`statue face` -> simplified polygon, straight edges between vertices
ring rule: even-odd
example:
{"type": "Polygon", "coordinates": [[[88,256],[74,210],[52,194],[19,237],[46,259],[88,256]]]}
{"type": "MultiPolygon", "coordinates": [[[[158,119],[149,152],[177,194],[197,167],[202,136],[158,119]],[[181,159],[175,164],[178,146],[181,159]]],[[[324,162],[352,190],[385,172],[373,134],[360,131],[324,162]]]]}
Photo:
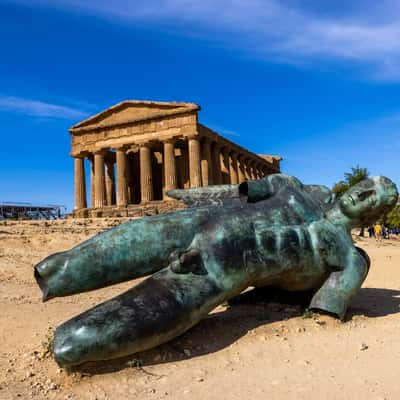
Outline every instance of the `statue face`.
{"type": "Polygon", "coordinates": [[[374,223],[377,219],[392,209],[395,205],[398,199],[398,194],[396,186],[392,181],[387,178],[380,176],[376,177],[373,177],[362,181],[343,194],[339,201],[339,205],[342,212],[350,218],[356,220],[365,225],[374,223]]]}

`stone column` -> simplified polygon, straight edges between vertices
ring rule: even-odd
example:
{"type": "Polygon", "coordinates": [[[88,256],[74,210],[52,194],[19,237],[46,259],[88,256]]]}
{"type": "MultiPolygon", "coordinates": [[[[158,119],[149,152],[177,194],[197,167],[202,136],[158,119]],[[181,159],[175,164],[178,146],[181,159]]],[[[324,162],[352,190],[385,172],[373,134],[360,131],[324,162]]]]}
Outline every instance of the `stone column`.
{"type": "Polygon", "coordinates": [[[213,147],[212,148],[212,156],[213,176],[213,183],[214,185],[218,185],[222,183],[222,179],[220,163],[220,146],[218,143],[214,143],[213,147]]]}
{"type": "Polygon", "coordinates": [[[151,148],[149,144],[144,144],[140,146],[140,173],[141,195],[141,202],[143,203],[154,200],[153,199],[154,194],[153,189],[152,164],[151,153],[151,148]]]}
{"type": "Polygon", "coordinates": [[[248,159],[245,159],[244,164],[243,166],[246,180],[250,180],[251,178],[250,170],[249,161],[248,159]]]}
{"type": "Polygon", "coordinates": [[[253,171],[255,179],[259,179],[258,167],[257,162],[254,162],[253,167],[253,171]]]}
{"type": "Polygon", "coordinates": [[[90,181],[91,201],[91,208],[94,208],[95,206],[95,170],[94,159],[94,155],[91,155],[89,159],[90,161],[90,181]]]}
{"type": "Polygon", "coordinates": [[[168,140],[164,142],[164,198],[169,199],[169,198],[165,193],[169,191],[177,188],[177,174],[175,154],[175,149],[174,140],[168,140]]]}
{"type": "Polygon", "coordinates": [[[117,205],[121,207],[126,207],[128,203],[128,194],[127,171],[127,157],[126,150],[122,148],[116,150],[117,177],[117,205]]]}
{"type": "Polygon", "coordinates": [[[189,153],[189,160],[190,182],[190,187],[193,188],[202,186],[201,166],[200,149],[200,144],[199,139],[196,135],[195,137],[189,137],[188,141],[189,153]]]}
{"type": "Polygon", "coordinates": [[[255,164],[253,159],[251,162],[250,160],[250,175],[252,180],[258,179],[256,177],[255,168],[255,164]]]}
{"type": "Polygon", "coordinates": [[[258,166],[258,171],[259,179],[262,179],[264,175],[263,172],[263,167],[261,163],[259,163],[258,166]]]}
{"type": "Polygon", "coordinates": [[[78,209],[87,208],[86,191],[85,171],[84,162],[85,161],[84,157],[74,157],[74,174],[75,196],[75,204],[74,209],[78,209]]]}
{"type": "Polygon", "coordinates": [[[260,162],[257,165],[258,179],[261,179],[263,176],[262,170],[262,166],[260,162]]]}
{"type": "MultiPolygon", "coordinates": [[[[114,164],[114,160],[107,157],[105,163],[106,165],[105,185],[106,189],[106,203],[109,207],[115,204],[115,181],[114,164]]],[[[109,154],[110,157],[114,154],[109,154]]]]}
{"type": "Polygon", "coordinates": [[[237,154],[233,151],[232,151],[229,156],[229,165],[230,183],[233,184],[238,184],[238,180],[237,161],[237,154]]]}
{"type": "Polygon", "coordinates": [[[261,163],[259,166],[259,174],[261,180],[264,176],[263,167],[263,166],[261,163]]]}
{"type": "Polygon", "coordinates": [[[204,138],[202,142],[202,157],[201,162],[202,182],[203,186],[213,185],[212,157],[211,156],[211,142],[209,138],[204,138]]]}
{"type": "Polygon", "coordinates": [[[95,171],[94,182],[95,204],[95,208],[100,208],[104,207],[105,203],[105,186],[104,163],[104,153],[100,152],[94,154],[94,163],[95,171]]]}
{"type": "Polygon", "coordinates": [[[222,147],[220,155],[221,156],[220,160],[222,179],[222,184],[230,184],[229,160],[229,149],[225,147],[222,147]]]}
{"type": "Polygon", "coordinates": [[[238,165],[237,163],[238,169],[238,183],[241,183],[245,181],[246,180],[245,171],[244,157],[243,155],[239,155],[238,160],[238,165]]]}
{"type": "Polygon", "coordinates": [[[263,169],[263,176],[265,177],[269,175],[269,171],[268,167],[264,166],[263,169]]]}

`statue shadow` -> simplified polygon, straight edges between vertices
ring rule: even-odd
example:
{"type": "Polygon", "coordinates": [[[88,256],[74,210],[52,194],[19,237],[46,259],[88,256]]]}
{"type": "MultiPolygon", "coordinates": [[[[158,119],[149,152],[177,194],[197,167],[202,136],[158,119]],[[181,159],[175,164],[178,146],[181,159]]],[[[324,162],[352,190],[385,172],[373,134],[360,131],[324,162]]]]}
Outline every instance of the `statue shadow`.
{"type": "MultiPolygon", "coordinates": [[[[229,346],[258,326],[302,316],[312,296],[311,292],[292,293],[281,291],[266,294],[265,289],[260,288],[242,294],[230,302],[225,309],[212,313],[187,332],[171,341],[153,349],[114,360],[87,363],[74,369],[73,371],[89,375],[100,375],[119,371],[130,367],[139,368],[151,375],[144,367],[152,365],[180,361],[216,352],[229,346]]],[[[400,290],[373,288],[362,288],[357,296],[347,314],[346,321],[361,315],[371,318],[376,318],[400,312],[400,290]]]]}
{"type": "Polygon", "coordinates": [[[351,320],[354,316],[358,316],[362,315],[371,318],[381,317],[400,312],[400,290],[377,288],[362,288],[350,307],[346,316],[346,321],[351,320]]]}

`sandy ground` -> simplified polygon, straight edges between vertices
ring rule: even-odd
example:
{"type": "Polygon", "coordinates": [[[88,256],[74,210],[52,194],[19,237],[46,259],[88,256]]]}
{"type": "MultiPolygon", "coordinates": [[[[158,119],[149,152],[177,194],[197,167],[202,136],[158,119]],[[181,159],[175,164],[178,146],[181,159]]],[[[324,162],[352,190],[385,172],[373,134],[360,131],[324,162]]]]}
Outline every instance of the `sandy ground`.
{"type": "Polygon", "coordinates": [[[33,265],[51,253],[67,249],[98,232],[119,223],[119,220],[102,220],[42,222],[0,222],[0,399],[123,399],[127,398],[154,399],[368,399],[400,399],[399,363],[400,359],[400,241],[391,240],[379,245],[367,238],[357,243],[368,252],[372,260],[372,268],[364,285],[343,323],[326,316],[314,315],[304,318],[304,310],[299,307],[271,303],[243,304],[230,307],[220,307],[201,323],[181,337],[158,348],[125,359],[85,366],[73,373],[60,370],[46,350],[53,330],[60,323],[96,304],[112,297],[131,286],[132,282],[85,294],[53,300],[42,305],[40,292],[33,278],[33,265]]]}

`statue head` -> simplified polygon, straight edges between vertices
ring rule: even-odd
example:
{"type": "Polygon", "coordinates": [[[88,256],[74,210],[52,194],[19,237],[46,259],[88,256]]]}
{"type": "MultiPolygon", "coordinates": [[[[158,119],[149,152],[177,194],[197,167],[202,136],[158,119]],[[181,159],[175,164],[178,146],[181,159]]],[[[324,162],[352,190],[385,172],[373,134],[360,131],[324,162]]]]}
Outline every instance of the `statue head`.
{"type": "Polygon", "coordinates": [[[361,226],[366,226],[372,224],[388,212],[395,206],[398,199],[398,192],[395,184],[388,178],[381,176],[377,176],[363,180],[344,193],[337,202],[337,206],[340,208],[341,212],[349,218],[353,223],[354,227],[361,226]]]}

